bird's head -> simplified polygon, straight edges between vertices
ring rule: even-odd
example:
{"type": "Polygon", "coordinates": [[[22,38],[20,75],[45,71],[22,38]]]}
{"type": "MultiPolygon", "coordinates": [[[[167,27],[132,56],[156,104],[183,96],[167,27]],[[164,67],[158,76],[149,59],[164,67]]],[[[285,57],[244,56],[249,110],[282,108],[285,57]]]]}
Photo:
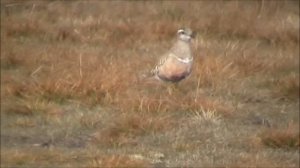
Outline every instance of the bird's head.
{"type": "Polygon", "coordinates": [[[178,37],[179,39],[187,42],[191,41],[191,39],[195,37],[195,32],[194,34],[190,28],[182,28],[184,29],[179,29],[177,32],[178,37]]]}

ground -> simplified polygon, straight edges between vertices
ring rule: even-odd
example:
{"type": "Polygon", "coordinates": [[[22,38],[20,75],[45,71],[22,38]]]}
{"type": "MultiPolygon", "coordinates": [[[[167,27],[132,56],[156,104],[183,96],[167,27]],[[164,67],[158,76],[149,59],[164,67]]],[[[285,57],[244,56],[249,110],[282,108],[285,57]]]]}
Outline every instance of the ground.
{"type": "Polygon", "coordinates": [[[234,167],[299,167],[299,1],[161,1],[26,1],[2,0],[1,5],[1,167],[41,167],[46,166],[79,167],[215,167],[221,166],[234,167]],[[143,75],[151,70],[161,55],[171,47],[175,39],[177,29],[188,26],[198,34],[192,44],[194,62],[192,74],[176,86],[149,78],[143,75]]]}

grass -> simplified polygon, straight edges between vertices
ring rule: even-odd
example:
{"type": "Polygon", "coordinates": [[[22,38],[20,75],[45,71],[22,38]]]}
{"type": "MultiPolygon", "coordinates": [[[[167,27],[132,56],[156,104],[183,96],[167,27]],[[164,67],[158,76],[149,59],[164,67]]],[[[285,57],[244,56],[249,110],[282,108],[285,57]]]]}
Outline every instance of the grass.
{"type": "Polygon", "coordinates": [[[274,86],[278,88],[278,90],[277,92],[282,94],[282,96],[293,99],[297,99],[299,96],[299,81],[296,74],[290,74],[289,76],[283,77],[276,82],[276,86],[274,86]]]}
{"type": "Polygon", "coordinates": [[[143,160],[133,159],[127,156],[118,156],[112,155],[114,156],[109,156],[101,158],[95,158],[92,162],[90,166],[93,167],[149,167],[151,164],[146,161],[143,160]]]}
{"type": "Polygon", "coordinates": [[[134,137],[142,136],[147,134],[151,134],[159,132],[165,131],[172,128],[175,123],[171,117],[167,116],[153,116],[146,114],[127,114],[115,119],[114,123],[108,126],[99,132],[94,135],[95,143],[98,143],[106,145],[120,146],[126,144],[133,144],[137,143],[134,137]]]}
{"type": "Polygon", "coordinates": [[[212,167],[221,166],[248,167],[252,165],[259,167],[299,167],[299,162],[299,66],[299,1],[241,1],[157,2],[144,1],[140,2],[118,1],[111,2],[81,1],[64,2],[60,1],[20,1],[6,0],[1,2],[1,167],[53,166],[76,167],[153,167],[161,165],[165,167],[192,166],[212,167]],[[191,45],[195,59],[191,76],[174,87],[167,83],[142,78],[143,74],[151,69],[159,58],[173,43],[177,29],[188,26],[198,34],[191,45]],[[151,153],[163,154],[158,165],[151,153]]]}
{"type": "Polygon", "coordinates": [[[290,124],[287,128],[283,129],[271,129],[262,133],[261,138],[264,145],[275,148],[286,148],[295,149],[299,150],[299,141],[300,143],[299,131],[296,124],[290,124]]]}

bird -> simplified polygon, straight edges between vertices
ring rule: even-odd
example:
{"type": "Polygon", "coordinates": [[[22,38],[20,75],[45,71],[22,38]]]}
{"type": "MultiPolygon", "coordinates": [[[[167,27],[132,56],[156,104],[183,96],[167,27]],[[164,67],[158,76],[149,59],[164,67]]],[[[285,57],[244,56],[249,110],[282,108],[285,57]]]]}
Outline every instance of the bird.
{"type": "Polygon", "coordinates": [[[160,81],[175,83],[177,83],[181,81],[187,77],[191,74],[193,61],[193,56],[191,48],[191,42],[195,35],[191,29],[189,28],[182,28],[177,31],[177,40],[174,44],[170,49],[170,50],[163,54],[156,65],[150,72],[150,74],[160,81]]]}

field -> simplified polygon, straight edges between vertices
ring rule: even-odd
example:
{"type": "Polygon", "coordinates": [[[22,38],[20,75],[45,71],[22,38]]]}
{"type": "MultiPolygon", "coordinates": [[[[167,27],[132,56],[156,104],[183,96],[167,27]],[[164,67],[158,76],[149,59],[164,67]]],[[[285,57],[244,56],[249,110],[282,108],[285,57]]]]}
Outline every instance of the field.
{"type": "Polygon", "coordinates": [[[2,0],[1,5],[1,167],[203,167],[299,167],[299,149],[300,145],[299,128],[299,1],[145,1],[30,1],[2,0]],[[160,56],[171,47],[176,37],[176,31],[183,27],[189,27],[198,34],[192,44],[194,62],[192,74],[176,86],[142,76],[153,68],[160,56]]]}

